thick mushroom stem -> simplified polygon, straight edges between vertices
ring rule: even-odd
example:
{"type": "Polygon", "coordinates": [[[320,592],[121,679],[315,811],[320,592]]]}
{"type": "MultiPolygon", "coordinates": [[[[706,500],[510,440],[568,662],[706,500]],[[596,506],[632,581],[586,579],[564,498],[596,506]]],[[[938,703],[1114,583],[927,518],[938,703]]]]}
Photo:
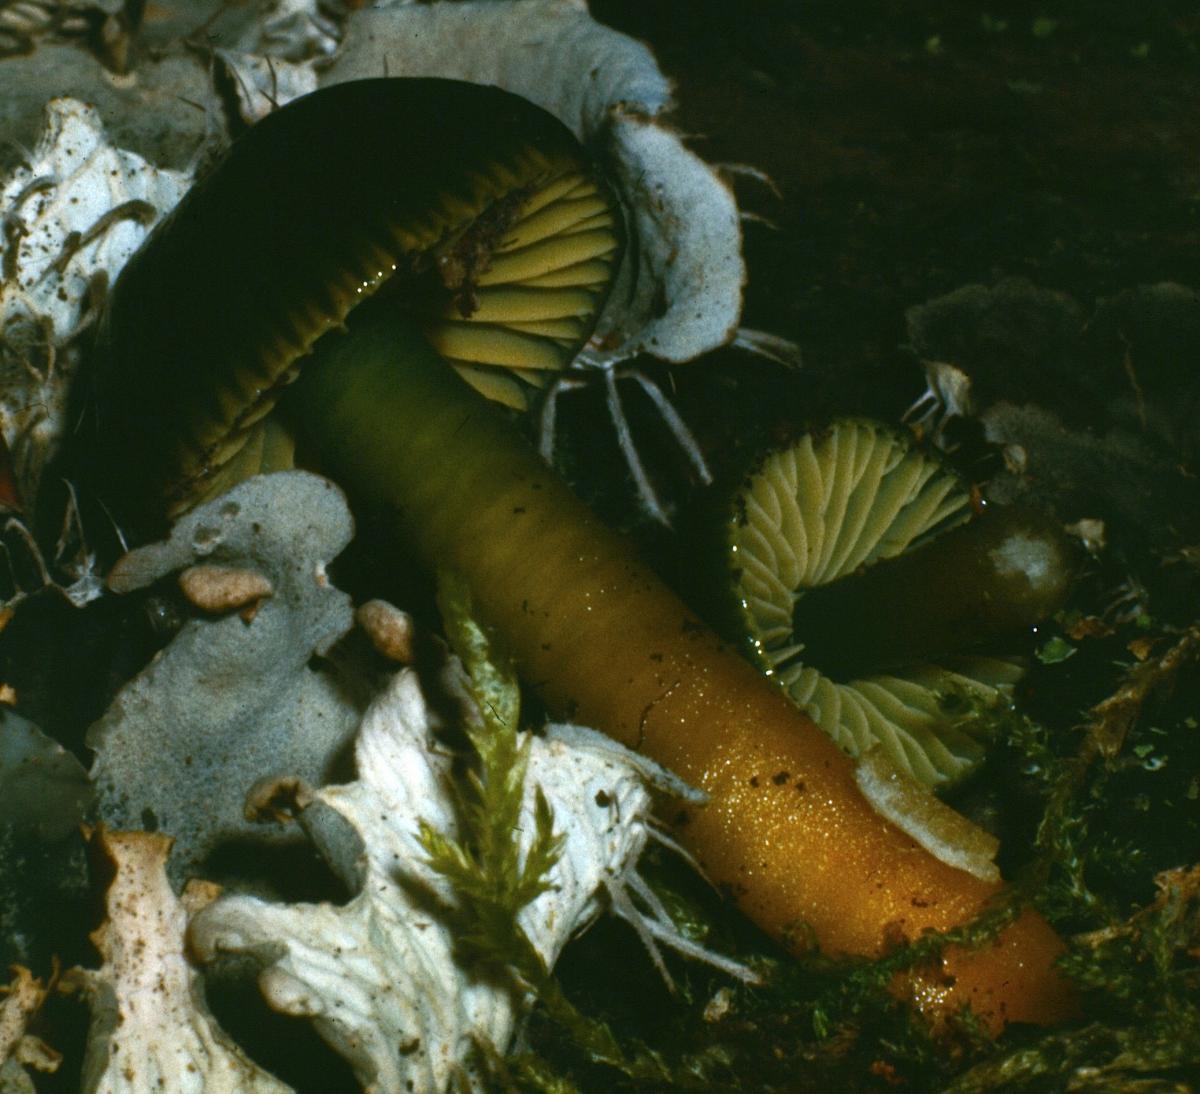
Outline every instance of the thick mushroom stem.
{"type": "Polygon", "coordinates": [[[805,656],[826,672],[842,679],[926,660],[935,660],[1017,636],[1053,613],[1065,601],[1073,573],[1073,561],[1067,536],[1051,518],[1032,510],[1015,507],[991,507],[981,516],[902,556],[882,561],[864,572],[804,593],[793,610],[793,633],[813,637],[805,656]]]}
{"type": "MultiPolygon", "coordinates": [[[[767,679],[724,644],[636,557],[630,545],[602,524],[542,462],[506,420],[448,369],[415,331],[382,309],[363,308],[351,319],[351,335],[326,337],[285,402],[327,471],[365,502],[393,515],[398,533],[432,566],[453,569],[468,580],[479,612],[507,642],[525,678],[558,714],[594,726],[665,765],[710,795],[709,803],[676,816],[679,834],[713,881],[729,891],[750,918],[783,942],[813,936],[826,952],[878,956],[898,940],[963,924],[978,913],[1000,888],[940,862],[874,812],[855,786],[851,761],[767,679]]],[[[1071,994],[1053,967],[1062,942],[1041,918],[1028,911],[983,952],[949,951],[940,974],[915,977],[905,984],[919,1006],[942,1011],[968,1002],[994,1031],[1009,1021],[1054,1022],[1072,1012],[1071,994]]]]}

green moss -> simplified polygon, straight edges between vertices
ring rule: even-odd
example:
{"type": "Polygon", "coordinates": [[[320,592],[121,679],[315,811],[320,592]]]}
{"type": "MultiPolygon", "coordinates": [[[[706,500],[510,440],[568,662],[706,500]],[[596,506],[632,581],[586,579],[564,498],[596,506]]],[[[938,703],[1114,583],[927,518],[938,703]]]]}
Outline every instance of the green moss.
{"type": "MultiPolygon", "coordinates": [[[[552,872],[562,850],[563,836],[555,832],[553,813],[539,786],[535,799],[535,832],[524,854],[513,834],[522,828],[521,813],[531,737],[519,735],[520,691],[511,661],[488,629],[475,618],[468,584],[454,573],[439,573],[438,598],[445,632],[466,673],[467,690],[479,711],[479,721],[468,720],[465,729],[475,755],[475,763],[458,785],[459,837],[452,838],[423,822],[419,837],[431,867],[451,884],[456,902],[448,911],[464,966],[509,983],[518,996],[532,993],[547,1016],[587,1057],[636,1079],[667,1083],[668,1071],[654,1054],[638,1047],[622,1046],[605,1023],[585,1016],[570,1002],[517,920],[522,908],[553,887],[552,872]]],[[[575,1088],[536,1054],[518,1054],[506,1062],[486,1057],[481,1062],[501,1087],[558,1092],[575,1088]]]]}
{"type": "Polygon", "coordinates": [[[516,918],[521,909],[552,886],[548,877],[561,851],[562,836],[555,832],[551,808],[538,789],[535,808],[535,834],[524,852],[512,833],[519,831],[530,740],[519,738],[520,691],[512,668],[487,631],[472,617],[469,590],[461,579],[443,573],[438,590],[448,640],[464,664],[470,694],[481,715],[477,722],[468,720],[465,729],[478,761],[459,786],[460,835],[454,839],[423,822],[419,835],[431,867],[451,883],[456,897],[455,930],[464,962],[532,983],[544,978],[547,972],[516,918]]]}
{"type": "Polygon", "coordinates": [[[478,761],[463,786],[463,835],[455,846],[427,845],[432,860],[454,884],[464,921],[463,951],[538,1000],[520,1053],[489,1063],[496,1089],[643,1091],[682,1089],[772,1091],[825,1088],[938,1090],[1047,1089],[1088,1076],[1081,1089],[1115,1090],[1142,1079],[1176,1081],[1200,1054],[1197,881],[1191,872],[1161,873],[1200,860],[1200,818],[1195,817],[1197,716],[1193,705],[1197,636],[1147,634],[1134,623],[1104,639],[1071,636],[1078,654],[1035,667],[1031,685],[1037,717],[1004,710],[986,712],[996,751],[978,777],[955,793],[955,803],[968,811],[998,801],[1011,894],[975,922],[945,935],[927,935],[877,961],[785,957],[694,877],[663,859],[647,862],[644,873],[690,936],[769,972],[764,986],[731,985],[718,972],[687,964],[674,998],[630,967],[628,934],[604,924],[570,950],[560,978],[547,972],[515,924],[521,902],[541,891],[554,843],[552,818],[542,817],[532,852],[519,862],[509,840],[523,755],[516,732],[521,702],[509,667],[488,632],[474,621],[462,583],[442,583],[447,632],[467,667],[484,724],[469,731],[478,761]],[[1030,899],[1070,940],[1063,970],[1079,985],[1086,1018],[1077,1026],[1054,1030],[1012,1029],[994,1042],[966,1012],[935,1033],[887,990],[897,971],[931,961],[947,943],[974,945],[988,941],[1030,899]],[[1136,638],[1143,658],[1129,658],[1126,646],[1136,638]],[[1080,703],[1079,673],[1089,680],[1087,697],[1080,703]]]}
{"type": "Polygon", "coordinates": [[[958,1092],[1045,1089],[1070,1077],[1073,1089],[1102,1092],[1142,1089],[1189,1089],[1178,1084],[1195,1074],[1195,1062],[1200,1059],[1200,965],[1195,956],[1200,934],[1200,868],[1168,871],[1158,876],[1158,897],[1121,923],[1076,937],[1062,967],[1083,990],[1088,1013],[1096,1019],[1078,1027],[1044,1034],[1036,1041],[1002,1053],[962,1074],[949,1089],[958,1092]]]}

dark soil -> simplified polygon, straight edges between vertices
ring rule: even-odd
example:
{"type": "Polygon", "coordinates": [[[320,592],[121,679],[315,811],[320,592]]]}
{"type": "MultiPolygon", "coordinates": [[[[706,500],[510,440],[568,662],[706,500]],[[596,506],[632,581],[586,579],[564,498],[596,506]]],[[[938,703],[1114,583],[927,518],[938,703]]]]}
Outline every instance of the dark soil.
{"type": "Polygon", "coordinates": [[[814,369],[891,355],[903,335],[903,309],[964,284],[1019,274],[1087,301],[1145,281],[1200,283],[1200,170],[1194,153],[1200,140],[1200,15],[1194,5],[1176,2],[1006,3],[993,5],[891,0],[732,3],[724,0],[600,0],[592,6],[598,18],[648,42],[679,87],[679,121],[706,159],[757,166],[776,182],[779,198],[749,182],[738,185],[745,204],[774,221],[777,232],[753,223],[746,230],[751,277],[745,322],[797,339],[814,369]]]}

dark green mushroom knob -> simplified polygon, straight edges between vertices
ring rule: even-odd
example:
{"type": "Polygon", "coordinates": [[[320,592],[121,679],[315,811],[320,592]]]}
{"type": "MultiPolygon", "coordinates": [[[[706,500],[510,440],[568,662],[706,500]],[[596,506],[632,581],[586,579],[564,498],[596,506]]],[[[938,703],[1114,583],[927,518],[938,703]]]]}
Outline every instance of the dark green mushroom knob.
{"type": "Polygon", "coordinates": [[[298,99],[254,125],[160,225],[124,269],[102,318],[90,408],[92,426],[83,440],[88,472],[121,524],[144,534],[159,532],[167,520],[252,473],[290,465],[292,437],[271,411],[319,339],[344,328],[352,311],[369,297],[405,316],[470,384],[509,406],[524,407],[527,393],[569,363],[589,333],[606,294],[622,240],[619,210],[573,135],[554,117],[525,100],[495,88],[441,79],[376,79],[341,84],[298,99]]]}

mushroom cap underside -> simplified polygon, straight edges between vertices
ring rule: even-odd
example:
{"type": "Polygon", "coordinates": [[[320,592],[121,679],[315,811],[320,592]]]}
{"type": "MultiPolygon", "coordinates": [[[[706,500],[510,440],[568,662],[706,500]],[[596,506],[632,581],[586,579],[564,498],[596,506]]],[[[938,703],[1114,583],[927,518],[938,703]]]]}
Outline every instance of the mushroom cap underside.
{"type": "Polygon", "coordinates": [[[980,711],[1010,703],[1013,687],[1024,671],[1016,658],[970,653],[887,666],[885,670],[840,678],[820,670],[821,633],[796,633],[796,606],[809,593],[912,551],[970,520],[970,491],[940,460],[918,451],[902,432],[866,420],[840,420],[766,456],[738,491],[735,517],[728,522],[727,537],[737,615],[753,657],[839,746],[856,757],[878,744],[901,770],[930,786],[949,784],[975,768],[985,755],[980,711]]]}
{"type": "Polygon", "coordinates": [[[341,84],[296,100],[251,128],[186,196],[125,267],[102,317],[94,378],[88,394],[92,426],[84,441],[92,477],[121,520],[150,531],[206,494],[204,487],[250,436],[319,338],[343,327],[347,316],[366,296],[386,296],[414,312],[433,343],[479,386],[515,405],[520,391],[470,374],[491,365],[514,369],[525,382],[570,362],[602,306],[622,235],[619,209],[572,134],[557,119],[525,100],[495,88],[441,79],[372,79],[341,84]],[[365,141],[365,117],[375,138],[365,141]]]}

